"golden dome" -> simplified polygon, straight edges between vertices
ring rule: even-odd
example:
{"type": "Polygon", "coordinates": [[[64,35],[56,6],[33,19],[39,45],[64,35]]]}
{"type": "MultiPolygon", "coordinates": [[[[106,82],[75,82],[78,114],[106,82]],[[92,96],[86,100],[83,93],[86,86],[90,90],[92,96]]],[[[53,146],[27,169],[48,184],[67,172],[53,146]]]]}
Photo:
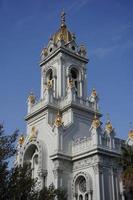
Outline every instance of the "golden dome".
{"type": "Polygon", "coordinates": [[[99,119],[96,115],[96,113],[92,122],[92,126],[97,129],[97,128],[101,126],[101,123],[99,119]]]}
{"type": "Polygon", "coordinates": [[[62,40],[66,43],[70,42],[71,40],[72,42],[73,36],[72,32],[71,34],[70,32],[67,28],[67,27],[65,23],[65,15],[66,15],[63,11],[61,14],[61,26],[59,30],[57,30],[59,31],[55,33],[52,38],[55,44],[57,44],[58,41],[62,40]]]}
{"type": "Polygon", "coordinates": [[[66,43],[70,42],[71,40],[72,42],[72,35],[68,30],[66,25],[63,26],[62,25],[58,32],[53,35],[53,40],[56,45],[57,43],[57,42],[62,40],[66,43]]]}
{"type": "Polygon", "coordinates": [[[133,139],[133,130],[130,130],[128,134],[128,137],[132,139],[133,139]]]}

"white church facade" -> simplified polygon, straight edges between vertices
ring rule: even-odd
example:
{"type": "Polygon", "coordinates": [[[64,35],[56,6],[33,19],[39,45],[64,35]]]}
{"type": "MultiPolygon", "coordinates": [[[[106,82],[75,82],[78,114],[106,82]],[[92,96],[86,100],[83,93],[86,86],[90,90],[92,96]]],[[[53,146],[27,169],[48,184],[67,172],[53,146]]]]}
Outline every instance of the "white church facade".
{"type": "Polygon", "coordinates": [[[68,31],[65,21],[65,13],[62,13],[61,18],[61,24],[59,29],[50,39],[46,48],[43,49],[41,53],[40,67],[41,71],[41,93],[39,102],[33,93],[31,93],[28,98],[28,111],[25,119],[27,123],[27,132],[25,138],[21,137],[19,146],[18,148],[17,163],[20,164],[27,162],[31,164],[32,174],[33,178],[37,178],[37,186],[39,190],[44,186],[42,185],[49,186],[52,182],[56,188],[63,188],[67,190],[68,200],[124,200],[122,185],[120,178],[120,170],[115,159],[120,155],[121,145],[125,142],[115,136],[115,131],[109,119],[103,127],[100,120],[101,114],[99,110],[98,102],[99,98],[95,89],[93,89],[91,94],[88,97],[87,90],[87,64],[89,61],[86,57],[86,49],[83,45],[79,46],[77,45],[75,35],[68,31]]]}

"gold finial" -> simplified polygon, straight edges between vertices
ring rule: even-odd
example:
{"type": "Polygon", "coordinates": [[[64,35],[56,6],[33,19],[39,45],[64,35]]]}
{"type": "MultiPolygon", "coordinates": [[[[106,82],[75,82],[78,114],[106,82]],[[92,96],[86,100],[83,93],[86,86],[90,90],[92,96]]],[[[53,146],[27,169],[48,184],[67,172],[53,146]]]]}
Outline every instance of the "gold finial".
{"type": "Polygon", "coordinates": [[[19,144],[22,145],[23,145],[25,139],[23,135],[21,135],[19,139],[19,144]]]}
{"type": "Polygon", "coordinates": [[[107,130],[110,134],[113,130],[113,127],[110,120],[110,116],[108,112],[106,115],[107,117],[107,121],[105,126],[105,130],[107,130]]]}
{"type": "Polygon", "coordinates": [[[92,122],[92,126],[97,129],[97,128],[101,126],[101,123],[99,119],[96,114],[95,112],[95,114],[92,122]]]}
{"type": "Polygon", "coordinates": [[[43,48],[42,53],[41,51],[41,56],[45,56],[45,58],[48,54],[48,49],[47,48],[43,48]]]}
{"type": "Polygon", "coordinates": [[[33,104],[35,103],[36,98],[33,92],[30,92],[30,94],[28,98],[29,102],[33,104]]]}
{"type": "Polygon", "coordinates": [[[95,88],[93,88],[92,91],[91,95],[94,97],[98,96],[97,95],[97,92],[95,88]]]}
{"type": "Polygon", "coordinates": [[[65,26],[65,20],[66,12],[65,14],[64,9],[61,13],[61,27],[64,26],[65,26]]]}
{"type": "Polygon", "coordinates": [[[131,122],[129,123],[130,127],[130,130],[128,134],[128,137],[133,140],[133,123],[131,122]]]}
{"type": "Polygon", "coordinates": [[[63,124],[61,114],[60,116],[59,109],[56,117],[55,120],[55,124],[58,128],[59,127],[63,124]]]}

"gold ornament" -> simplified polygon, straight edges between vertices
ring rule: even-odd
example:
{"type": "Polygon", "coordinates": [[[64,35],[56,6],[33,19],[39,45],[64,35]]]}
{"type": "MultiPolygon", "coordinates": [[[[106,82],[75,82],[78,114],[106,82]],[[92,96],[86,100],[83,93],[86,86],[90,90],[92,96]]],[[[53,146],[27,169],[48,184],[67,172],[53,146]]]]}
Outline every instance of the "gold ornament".
{"type": "Polygon", "coordinates": [[[133,140],[133,130],[130,130],[128,134],[128,137],[133,140]]]}
{"type": "Polygon", "coordinates": [[[37,137],[36,128],[33,126],[31,130],[30,139],[31,140],[37,137]]]}
{"type": "Polygon", "coordinates": [[[19,144],[22,145],[23,145],[25,139],[23,135],[21,135],[19,139],[19,144]]]}
{"type": "Polygon", "coordinates": [[[69,79],[69,87],[72,88],[74,87],[74,83],[73,79],[69,79]]]}
{"type": "Polygon", "coordinates": [[[42,51],[41,55],[43,56],[44,54],[45,58],[48,54],[48,49],[46,48],[45,47],[42,51]]]}
{"type": "Polygon", "coordinates": [[[61,14],[61,25],[59,31],[54,34],[52,38],[52,40],[54,41],[54,45],[55,44],[59,43],[57,42],[63,40],[65,43],[66,44],[71,41],[73,40],[73,34],[68,30],[66,25],[65,22],[65,14],[63,11],[61,14]]]}
{"type": "Polygon", "coordinates": [[[58,110],[58,113],[55,119],[55,124],[58,128],[59,127],[63,124],[61,115],[60,114],[58,110]]]}
{"type": "Polygon", "coordinates": [[[28,98],[28,99],[32,105],[33,104],[35,103],[35,99],[36,99],[34,94],[32,93],[34,92],[31,92],[28,98]]]}
{"type": "Polygon", "coordinates": [[[110,121],[107,121],[105,128],[108,132],[109,131],[110,134],[113,130],[113,127],[110,121]]]}
{"type": "Polygon", "coordinates": [[[97,96],[97,92],[95,88],[94,87],[91,94],[94,98],[95,97],[97,96]]]}
{"type": "Polygon", "coordinates": [[[48,90],[49,89],[52,88],[53,84],[53,80],[48,80],[47,85],[48,90]]]}
{"type": "Polygon", "coordinates": [[[97,128],[96,129],[101,126],[101,123],[99,119],[96,115],[96,113],[92,122],[92,124],[93,128],[97,128]]]}

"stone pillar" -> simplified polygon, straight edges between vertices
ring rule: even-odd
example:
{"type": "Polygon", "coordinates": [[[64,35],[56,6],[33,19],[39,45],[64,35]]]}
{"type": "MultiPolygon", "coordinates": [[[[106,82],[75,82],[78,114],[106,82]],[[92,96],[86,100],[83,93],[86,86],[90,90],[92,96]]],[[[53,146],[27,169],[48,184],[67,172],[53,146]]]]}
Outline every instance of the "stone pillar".
{"type": "Polygon", "coordinates": [[[59,168],[53,170],[54,176],[54,184],[55,188],[59,188],[62,187],[61,182],[61,176],[63,172],[63,170],[59,168]]]}
{"type": "Polygon", "coordinates": [[[112,167],[111,171],[111,175],[112,185],[112,200],[115,200],[115,189],[114,176],[114,169],[112,167]]]}
{"type": "Polygon", "coordinates": [[[96,200],[105,200],[104,195],[104,190],[103,175],[103,167],[100,165],[98,164],[93,167],[95,175],[95,179],[96,187],[95,186],[96,190],[96,200]]]}
{"type": "Polygon", "coordinates": [[[93,200],[93,192],[94,191],[90,190],[88,192],[88,200],[93,200]]]}

